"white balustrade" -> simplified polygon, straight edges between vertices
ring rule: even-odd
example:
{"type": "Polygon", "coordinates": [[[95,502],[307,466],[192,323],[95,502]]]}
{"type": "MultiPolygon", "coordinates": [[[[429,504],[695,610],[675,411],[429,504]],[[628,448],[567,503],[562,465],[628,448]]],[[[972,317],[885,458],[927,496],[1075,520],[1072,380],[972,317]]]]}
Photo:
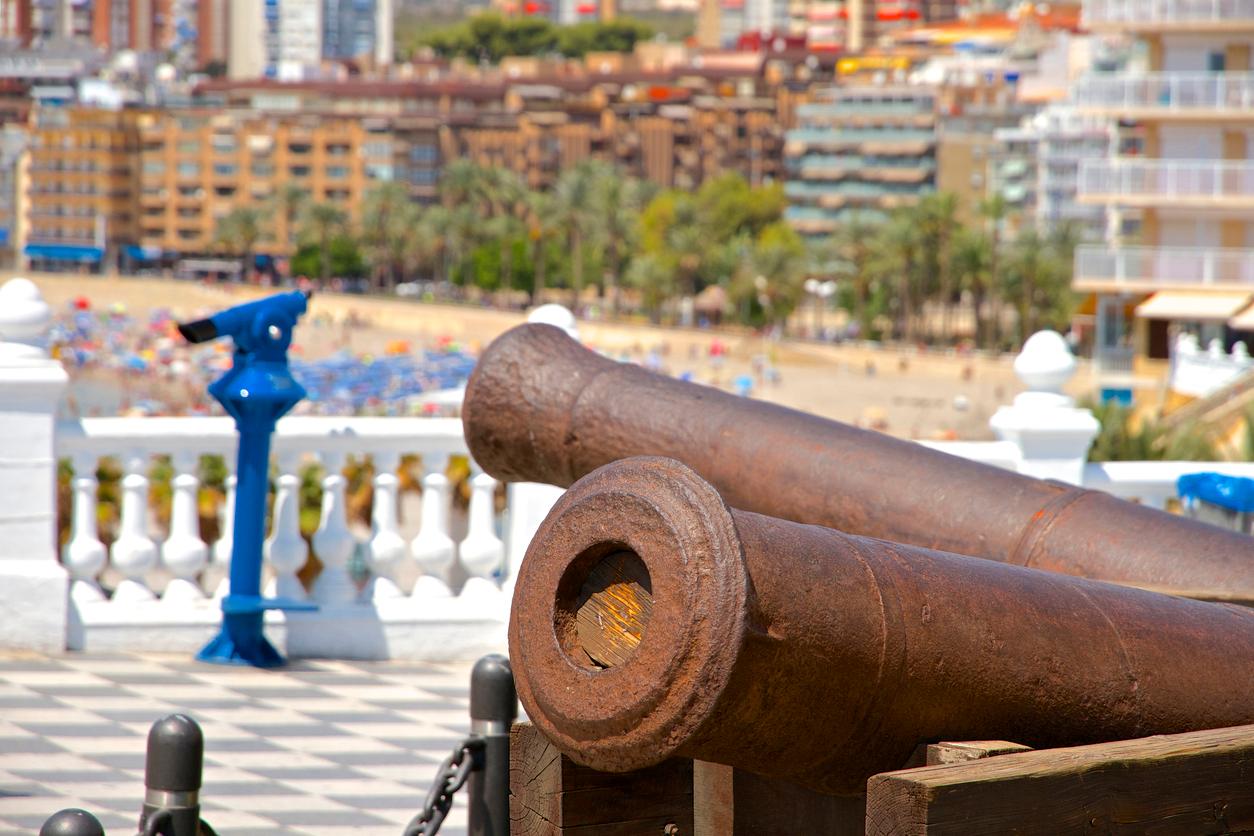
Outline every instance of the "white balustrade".
{"type": "Polygon", "coordinates": [[[1165,24],[1189,24],[1212,23],[1225,29],[1240,21],[1247,26],[1254,22],[1254,0],[1084,0],[1084,23],[1088,26],[1114,25],[1123,28],[1134,28],[1138,26],[1161,26],[1165,24]]]}
{"type": "Polygon", "coordinates": [[[162,596],[171,600],[192,600],[204,597],[197,579],[208,558],[208,547],[200,537],[199,524],[198,493],[200,482],[194,473],[198,458],[190,452],[180,452],[172,457],[175,474],[172,480],[172,501],[169,536],[161,547],[162,562],[173,576],[162,596]]]}
{"type": "Polygon", "coordinates": [[[320,605],[336,607],[353,602],[357,596],[357,590],[351,578],[348,567],[357,543],[348,527],[346,499],[346,480],[343,474],[346,457],[343,453],[334,452],[320,454],[325,470],[322,485],[321,521],[312,539],[313,547],[323,566],[314,584],[313,597],[320,605]]]}
{"type": "Polygon", "coordinates": [[[374,468],[372,512],[372,536],[368,545],[368,562],[372,575],[365,591],[365,600],[379,600],[400,598],[403,594],[396,581],[396,572],[409,554],[408,544],[400,532],[398,514],[398,500],[399,480],[397,474],[400,457],[394,453],[384,453],[374,457],[374,468]]]}
{"type": "Polygon", "coordinates": [[[157,566],[159,550],[148,534],[148,503],[149,481],[146,474],[148,459],[139,451],[130,451],[124,457],[124,475],[121,481],[122,496],[118,537],[110,549],[110,563],[124,577],[114,593],[114,600],[132,602],[152,599],[154,594],[145,581],[149,572],[157,566]]]}
{"type": "Polygon", "coordinates": [[[1110,247],[1095,245],[1082,245],[1076,249],[1074,276],[1077,289],[1084,289],[1089,285],[1127,286],[1131,289],[1153,290],[1156,286],[1171,287],[1182,285],[1207,286],[1214,289],[1254,290],[1254,249],[1242,248],[1153,247],[1144,246],[1110,247]]]}
{"type": "Polygon", "coordinates": [[[298,474],[298,457],[290,452],[278,456],[278,470],[272,516],[272,530],[264,545],[265,559],[274,575],[266,590],[269,595],[297,600],[305,599],[306,594],[297,574],[307,563],[308,546],[300,531],[299,513],[301,480],[298,474]]]}
{"type": "Polygon", "coordinates": [[[448,463],[448,456],[431,455],[423,457],[424,475],[422,479],[422,503],[421,528],[411,545],[411,552],[422,574],[416,580],[412,594],[416,598],[450,596],[448,573],[455,561],[455,545],[449,533],[450,487],[445,471],[448,463]]]}
{"type": "Polygon", "coordinates": [[[226,477],[224,485],[225,495],[221,508],[219,523],[220,536],[213,546],[212,551],[213,565],[221,576],[213,597],[220,599],[229,593],[229,576],[233,545],[237,477],[232,473],[226,477]]]}
{"type": "Polygon", "coordinates": [[[1163,198],[1202,200],[1207,207],[1236,202],[1244,205],[1254,201],[1254,163],[1208,160],[1119,159],[1101,158],[1081,161],[1077,189],[1079,198],[1106,199],[1149,199],[1155,202],[1163,198]]]}
{"type": "Polygon", "coordinates": [[[104,595],[96,579],[108,561],[107,550],[99,538],[97,521],[98,507],[97,499],[98,481],[95,475],[96,457],[86,454],[79,454],[73,457],[71,528],[70,538],[64,547],[62,558],[73,579],[71,595],[76,601],[87,602],[104,600],[104,595]]]}
{"type": "Polygon", "coordinates": [[[467,591],[483,590],[492,591],[498,589],[492,578],[502,567],[505,552],[504,543],[496,534],[494,507],[497,481],[474,464],[472,470],[470,503],[468,513],[468,534],[458,547],[460,561],[470,576],[467,582],[467,591]]]}
{"type": "Polygon", "coordinates": [[[1128,113],[1137,110],[1152,110],[1162,115],[1193,113],[1204,111],[1223,111],[1246,112],[1254,102],[1254,73],[1153,72],[1115,75],[1095,74],[1079,80],[1073,89],[1073,103],[1081,109],[1128,113]]]}

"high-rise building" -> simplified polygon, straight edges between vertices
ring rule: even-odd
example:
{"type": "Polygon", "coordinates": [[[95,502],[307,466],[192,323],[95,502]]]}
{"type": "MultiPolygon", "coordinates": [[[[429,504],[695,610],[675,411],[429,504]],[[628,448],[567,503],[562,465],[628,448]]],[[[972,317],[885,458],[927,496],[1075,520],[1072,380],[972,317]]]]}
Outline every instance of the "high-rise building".
{"type": "Polygon", "coordinates": [[[337,59],[367,58],[380,66],[392,63],[393,17],[392,0],[325,0],[323,11],[323,30],[322,53],[324,58],[337,59]]]}
{"type": "Polygon", "coordinates": [[[213,64],[225,65],[228,61],[229,27],[230,3],[226,0],[200,0],[196,5],[196,64],[201,67],[213,64]]]}
{"type": "Polygon", "coordinates": [[[32,0],[0,0],[0,43],[6,43],[24,47],[30,45],[33,35],[33,5],[32,0]]]}
{"type": "Polygon", "coordinates": [[[22,254],[29,264],[57,269],[80,266],[96,270],[112,262],[123,248],[136,243],[138,228],[135,205],[137,191],[138,115],[135,111],[72,107],[40,107],[33,113],[29,147],[29,169],[25,200],[26,239],[22,254]]]}
{"type": "Polygon", "coordinates": [[[107,52],[128,49],[142,52],[167,50],[172,47],[174,40],[172,5],[171,0],[94,0],[89,4],[91,11],[91,36],[94,44],[107,52]]]}
{"type": "Polygon", "coordinates": [[[938,98],[936,90],[914,86],[852,86],[826,89],[815,94],[814,101],[798,106],[797,128],[787,132],[784,151],[788,179],[785,190],[790,202],[785,217],[798,232],[809,235],[827,234],[854,215],[867,220],[882,220],[893,208],[912,204],[936,189],[938,98]]]}
{"type": "Polygon", "coordinates": [[[1118,132],[1108,155],[1080,166],[1079,200],[1108,208],[1108,243],[1078,249],[1073,288],[1094,295],[1095,321],[1094,355],[1101,375],[1159,376],[1164,373],[1176,336],[1191,334],[1206,344],[1212,337],[1229,343],[1254,329],[1254,232],[1254,82],[1250,58],[1254,52],[1254,3],[1215,3],[1192,0],[1086,0],[1084,19],[1096,33],[1134,35],[1142,46],[1146,67],[1130,72],[1091,75],[1077,84],[1073,101],[1081,112],[1117,120],[1118,132]]]}
{"type": "Polygon", "coordinates": [[[322,0],[231,0],[229,12],[228,76],[237,79],[262,77],[292,80],[303,78],[320,65],[323,55],[322,0]]]}

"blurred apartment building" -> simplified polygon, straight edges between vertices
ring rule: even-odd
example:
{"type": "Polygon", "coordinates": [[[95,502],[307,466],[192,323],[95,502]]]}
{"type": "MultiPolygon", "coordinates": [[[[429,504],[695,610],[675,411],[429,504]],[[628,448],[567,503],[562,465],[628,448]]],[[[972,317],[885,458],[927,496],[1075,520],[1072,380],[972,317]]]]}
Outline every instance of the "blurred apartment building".
{"type": "Polygon", "coordinates": [[[95,269],[117,257],[119,250],[138,241],[137,197],[138,193],[139,114],[135,111],[72,107],[50,107],[35,109],[29,132],[27,155],[18,175],[18,216],[11,224],[19,234],[16,240],[26,261],[34,266],[63,269],[79,266],[95,269]]]}
{"type": "Polygon", "coordinates": [[[784,149],[789,203],[786,218],[798,232],[807,235],[829,234],[853,218],[874,222],[884,220],[893,208],[913,204],[936,189],[938,130],[940,90],[906,85],[853,85],[816,91],[811,102],[798,106],[797,127],[787,132],[784,149]]]}
{"type": "Polygon", "coordinates": [[[1254,2],[1246,0],[1218,3],[1195,0],[1086,0],[1084,18],[1096,33],[1135,36],[1142,46],[1145,69],[1114,74],[1093,74],[1077,85],[1073,101],[1079,112],[1116,120],[1118,132],[1105,156],[1083,162],[1079,173],[1078,200],[1107,209],[1109,241],[1081,248],[1077,251],[1073,287],[1089,295],[1094,315],[1094,355],[1106,394],[1132,399],[1140,381],[1162,379],[1178,335],[1193,334],[1205,345],[1213,339],[1229,346],[1254,330],[1254,156],[1254,74],[1250,63],[1254,45],[1254,2]]]}
{"type": "Polygon", "coordinates": [[[0,42],[9,41],[24,47],[35,46],[58,40],[84,40],[105,51],[128,49],[139,51],[165,50],[171,48],[175,40],[176,0],[0,0],[0,42]]]}

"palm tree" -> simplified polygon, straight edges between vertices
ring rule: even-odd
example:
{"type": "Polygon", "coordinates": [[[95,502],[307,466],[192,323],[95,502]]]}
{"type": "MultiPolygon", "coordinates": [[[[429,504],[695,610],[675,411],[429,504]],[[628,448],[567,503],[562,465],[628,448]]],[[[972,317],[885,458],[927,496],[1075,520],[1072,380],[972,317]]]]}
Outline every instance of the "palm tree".
{"type": "Polygon", "coordinates": [[[563,229],[560,221],[556,198],[549,192],[532,191],[528,193],[526,202],[527,212],[526,218],[527,236],[532,248],[534,283],[531,295],[531,304],[542,304],[547,275],[549,244],[558,238],[563,229]]]}
{"type": "Polygon", "coordinates": [[[605,291],[608,302],[608,314],[611,319],[616,318],[618,306],[618,285],[627,253],[634,247],[638,234],[640,212],[651,197],[652,187],[644,181],[623,177],[617,170],[607,167],[597,180],[596,199],[601,230],[605,238],[605,291]]]}
{"type": "Polygon", "coordinates": [[[954,241],[952,256],[952,271],[959,287],[971,293],[975,322],[975,340],[977,345],[987,345],[987,323],[983,314],[984,304],[989,294],[993,256],[993,247],[989,236],[982,231],[969,227],[960,230],[954,241]]]}
{"type": "Polygon", "coordinates": [[[514,171],[501,167],[485,169],[478,182],[478,197],[483,209],[488,226],[498,241],[500,250],[500,286],[507,291],[511,291],[513,266],[512,245],[515,239],[520,233],[521,224],[519,214],[525,203],[526,188],[522,180],[514,171]]]}
{"type": "Polygon", "coordinates": [[[991,260],[989,267],[988,300],[992,315],[990,319],[991,325],[988,336],[989,345],[996,347],[1001,343],[1001,309],[1000,290],[1003,281],[1001,271],[1002,225],[1009,212],[1009,204],[1001,193],[996,193],[980,203],[979,212],[986,223],[989,231],[991,260]]]}
{"type": "Polygon", "coordinates": [[[933,286],[924,288],[925,292],[934,289],[939,295],[942,308],[941,332],[943,340],[952,337],[952,310],[955,292],[951,271],[953,240],[959,228],[957,196],[949,192],[940,192],[926,195],[915,210],[920,227],[922,240],[921,254],[922,258],[923,280],[933,286]]]}
{"type": "Polygon", "coordinates": [[[598,171],[597,165],[589,161],[582,161],[559,177],[554,189],[558,207],[558,215],[567,230],[571,253],[571,284],[574,308],[578,309],[584,278],[584,247],[587,240],[595,230],[593,222],[593,207],[598,171]]]}
{"type": "Polygon", "coordinates": [[[856,214],[837,228],[828,243],[835,258],[836,275],[846,277],[850,282],[853,293],[854,317],[864,338],[870,333],[871,319],[868,305],[874,277],[875,252],[874,247],[876,227],[862,215],[856,214]]]}
{"type": "Polygon", "coordinates": [[[304,212],[301,223],[301,238],[306,242],[317,246],[319,255],[319,280],[323,285],[330,278],[331,262],[331,246],[333,241],[347,231],[347,215],[336,206],[325,203],[316,203],[308,206],[304,212]]]}
{"type": "Polygon", "coordinates": [[[916,335],[916,296],[920,266],[920,254],[923,244],[919,224],[914,213],[908,209],[901,209],[894,212],[886,223],[880,227],[875,244],[877,252],[876,270],[881,276],[894,281],[896,289],[894,303],[896,311],[894,333],[897,338],[913,341],[916,335]]]}
{"type": "Polygon", "coordinates": [[[281,239],[279,230],[275,231],[275,239],[280,248],[289,250],[294,253],[297,241],[298,221],[310,197],[308,191],[293,183],[283,183],[270,199],[274,218],[281,220],[281,239]]]}
{"type": "Polygon", "coordinates": [[[1019,338],[1021,342],[1037,330],[1042,314],[1046,315],[1052,324],[1062,324],[1057,321],[1065,318],[1067,305],[1061,304],[1069,291],[1071,263],[1056,251],[1050,240],[1032,228],[1021,233],[1014,242],[1005,271],[1007,291],[1017,291],[1019,312],[1019,338]]]}
{"type": "Polygon", "coordinates": [[[252,270],[253,257],[257,243],[263,236],[262,214],[259,210],[251,207],[237,207],[217,221],[215,232],[215,241],[230,252],[241,255],[242,269],[242,277],[247,280],[252,270]]]}
{"type": "Polygon", "coordinates": [[[674,296],[675,288],[674,282],[675,272],[672,265],[663,257],[653,253],[646,253],[633,259],[625,275],[626,281],[640,291],[645,308],[649,312],[650,321],[656,324],[660,322],[663,304],[674,296]]]}
{"type": "Polygon", "coordinates": [[[755,297],[761,305],[768,325],[782,325],[803,298],[806,273],[806,248],[797,233],[784,222],[778,222],[765,228],[746,254],[734,288],[742,298],[747,295],[755,297]]]}
{"type": "Polygon", "coordinates": [[[365,196],[362,219],[363,242],[371,262],[372,272],[376,279],[376,287],[382,287],[385,274],[394,285],[404,272],[408,246],[417,221],[417,209],[410,199],[407,189],[400,182],[386,182],[369,191],[365,196]]]}

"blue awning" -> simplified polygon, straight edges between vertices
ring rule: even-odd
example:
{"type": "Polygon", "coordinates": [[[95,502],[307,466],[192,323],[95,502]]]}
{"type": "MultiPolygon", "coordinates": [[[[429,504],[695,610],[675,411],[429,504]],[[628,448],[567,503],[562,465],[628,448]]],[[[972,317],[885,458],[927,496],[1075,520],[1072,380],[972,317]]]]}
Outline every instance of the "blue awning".
{"type": "Polygon", "coordinates": [[[156,261],[161,259],[163,255],[163,251],[160,247],[146,246],[142,246],[131,244],[123,245],[123,253],[130,259],[138,261],[156,261]]]}
{"type": "Polygon", "coordinates": [[[10,230],[6,227],[0,227],[0,245],[7,245],[10,240],[10,230]]]}
{"type": "Polygon", "coordinates": [[[90,246],[55,244],[27,244],[24,248],[24,253],[26,257],[62,261],[87,262],[100,262],[103,258],[103,249],[96,247],[90,246]]]}

